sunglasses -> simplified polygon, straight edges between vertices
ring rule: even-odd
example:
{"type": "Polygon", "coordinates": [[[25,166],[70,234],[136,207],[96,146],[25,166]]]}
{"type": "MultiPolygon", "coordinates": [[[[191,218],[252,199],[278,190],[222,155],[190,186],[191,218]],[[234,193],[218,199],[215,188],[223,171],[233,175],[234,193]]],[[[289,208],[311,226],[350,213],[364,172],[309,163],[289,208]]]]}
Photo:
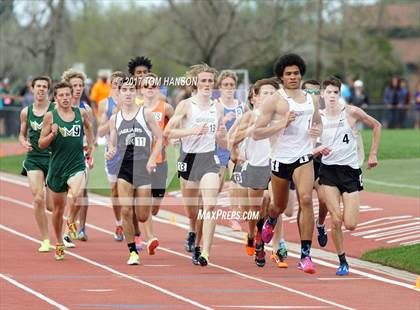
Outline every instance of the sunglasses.
{"type": "Polygon", "coordinates": [[[320,90],[312,89],[305,89],[304,92],[308,94],[316,95],[320,95],[320,90]]]}

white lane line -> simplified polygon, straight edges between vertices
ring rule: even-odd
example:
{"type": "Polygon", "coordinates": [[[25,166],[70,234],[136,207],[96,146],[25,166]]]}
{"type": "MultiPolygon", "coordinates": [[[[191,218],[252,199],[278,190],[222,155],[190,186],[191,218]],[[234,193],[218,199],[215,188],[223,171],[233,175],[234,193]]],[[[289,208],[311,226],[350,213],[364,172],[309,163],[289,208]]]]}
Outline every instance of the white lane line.
{"type": "MultiPolygon", "coordinates": [[[[99,263],[69,251],[66,251],[66,255],[72,256],[80,260],[110,272],[121,277],[131,280],[149,287],[154,289],[160,292],[195,306],[202,309],[211,310],[212,308],[201,304],[195,301],[182,296],[167,290],[158,286],[126,274],[118,271],[105,265],[99,263]]],[[[41,244],[41,241],[24,234],[6,226],[0,224],[0,229],[2,229],[18,236],[36,243],[41,244]]]]}
{"type": "Polygon", "coordinates": [[[419,222],[419,226],[411,227],[395,230],[393,230],[386,232],[371,235],[363,236],[363,238],[368,239],[376,238],[381,237],[392,235],[394,235],[394,237],[396,237],[400,234],[411,231],[418,232],[420,231],[420,224],[419,222]]]}
{"type": "MultiPolygon", "coordinates": [[[[240,276],[238,277],[246,278],[252,280],[272,286],[283,289],[290,292],[334,306],[342,309],[353,310],[353,308],[348,307],[325,299],[297,290],[275,283],[242,273],[224,266],[209,263],[209,266],[211,266],[228,272],[240,276]]],[[[107,270],[111,272],[120,274],[119,272],[108,267],[92,261],[88,259],[67,251],[66,253],[73,256],[107,270]]],[[[0,196],[0,199],[16,203],[17,204],[31,209],[34,207],[27,203],[18,201],[12,198],[0,196]]],[[[191,257],[185,254],[161,247],[158,249],[178,256],[185,257],[190,261],[191,257]]],[[[86,223],[87,227],[97,230],[110,235],[113,235],[113,232],[99,227],[95,225],[86,223]]],[[[15,231],[12,231],[19,234],[23,237],[36,242],[40,242],[33,238],[20,233],[15,231]]],[[[142,281],[137,279],[121,273],[126,277],[132,279],[136,281],[142,281]]],[[[6,227],[0,224],[0,228],[6,227]]]]}
{"type": "Polygon", "coordinates": [[[420,186],[410,185],[398,183],[394,183],[379,181],[374,180],[370,179],[365,179],[364,177],[363,181],[367,183],[369,183],[381,185],[390,187],[405,188],[420,190],[420,186]]]}
{"type": "Polygon", "coordinates": [[[412,223],[398,225],[380,228],[366,231],[360,232],[352,233],[353,236],[359,236],[368,235],[374,233],[378,233],[384,231],[389,231],[394,229],[406,227],[411,226],[420,226],[420,223],[416,222],[412,222],[412,223]]]}
{"type": "MultiPolygon", "coordinates": [[[[412,285],[402,282],[390,279],[363,271],[356,269],[352,268],[352,273],[356,274],[372,279],[382,282],[410,289],[415,290],[412,285]]],[[[185,230],[189,229],[188,225],[177,223],[173,223],[167,220],[157,217],[153,217],[156,221],[167,224],[176,226],[185,230]]],[[[219,234],[220,233],[215,233],[215,237],[228,241],[234,242],[239,244],[243,244],[243,240],[234,238],[219,234]]],[[[337,267],[336,265],[323,260],[317,258],[313,258],[313,261],[320,265],[331,268],[336,269],[337,267]]],[[[0,179],[8,182],[28,187],[27,183],[16,180],[6,177],[0,175],[0,179]]],[[[102,202],[95,199],[91,199],[92,202],[110,208],[112,207],[107,204],[102,202]]],[[[113,232],[108,231],[98,227],[96,229],[109,234],[113,234],[113,232]]],[[[297,258],[301,255],[289,252],[290,256],[297,258]]],[[[180,255],[191,259],[190,256],[178,253],[180,255]]],[[[403,218],[408,216],[397,216],[391,218],[403,218]]],[[[266,246],[267,249],[272,250],[272,247],[266,246]]],[[[32,208],[32,205],[26,204],[29,206],[32,208]]]]}
{"type": "MultiPolygon", "coordinates": [[[[410,215],[404,215],[400,216],[394,216],[378,218],[374,219],[364,222],[359,223],[357,227],[358,228],[362,226],[370,224],[384,220],[384,221],[387,220],[403,219],[412,218],[412,216],[410,215]]],[[[386,224],[386,223],[387,222],[383,223],[386,224]]]]}
{"type": "Polygon", "coordinates": [[[321,309],[330,308],[332,307],[318,306],[272,306],[254,305],[213,305],[213,307],[218,308],[233,308],[252,309],[321,309]]]}
{"type": "Polygon", "coordinates": [[[412,217],[407,219],[402,219],[398,220],[385,222],[369,225],[363,226],[361,227],[357,226],[357,231],[368,228],[372,228],[376,227],[387,226],[391,224],[399,223],[404,222],[412,222],[410,221],[417,222],[415,221],[419,222],[420,220],[420,218],[417,217],[417,218],[412,217]]]}
{"type": "Polygon", "coordinates": [[[420,237],[420,234],[416,234],[418,235],[408,236],[404,237],[388,241],[386,242],[389,243],[393,243],[407,240],[418,238],[420,237]]]}
{"type": "Polygon", "coordinates": [[[65,305],[60,304],[46,296],[42,294],[15,280],[1,273],[0,274],[0,278],[29,293],[33,295],[55,307],[61,310],[68,310],[70,309],[64,306],[65,305]]]}
{"type": "MultiPolygon", "coordinates": [[[[393,235],[388,236],[376,239],[375,240],[375,241],[379,241],[389,239],[391,239],[397,237],[393,234],[393,235]]],[[[408,231],[410,232],[402,233],[402,234],[400,233],[396,236],[400,237],[409,235],[417,233],[416,231],[408,231]]]]}

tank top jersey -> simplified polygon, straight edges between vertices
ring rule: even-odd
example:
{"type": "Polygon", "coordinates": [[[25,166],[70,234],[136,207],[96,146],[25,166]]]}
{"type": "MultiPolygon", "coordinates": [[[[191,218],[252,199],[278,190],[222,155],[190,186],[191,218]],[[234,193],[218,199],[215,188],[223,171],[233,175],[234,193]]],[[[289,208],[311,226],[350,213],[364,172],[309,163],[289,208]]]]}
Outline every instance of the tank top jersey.
{"type": "MultiPolygon", "coordinates": [[[[107,99],[107,108],[105,112],[106,114],[107,120],[110,120],[111,116],[112,118],[112,113],[114,109],[117,105],[113,98],[110,95],[107,99]]],[[[108,143],[110,137],[108,133],[105,137],[108,143]]]]}
{"type": "Polygon", "coordinates": [[[152,133],[145,120],[144,111],[144,105],[137,110],[136,116],[129,120],[124,119],[121,111],[118,112],[116,118],[117,144],[117,149],[120,155],[119,158],[123,161],[142,161],[146,164],[150,157],[152,141],[152,133]]]}
{"type": "Polygon", "coordinates": [[[212,101],[209,108],[205,110],[201,109],[196,102],[191,99],[191,118],[187,122],[185,128],[193,128],[201,126],[205,123],[208,125],[208,133],[204,135],[197,135],[189,136],[181,138],[182,148],[183,153],[205,153],[215,151],[216,139],[216,131],[218,127],[218,115],[216,105],[214,101],[212,101]]]}
{"type": "Polygon", "coordinates": [[[346,110],[344,107],[338,118],[334,118],[326,117],[324,113],[321,114],[321,118],[323,123],[323,131],[321,137],[321,143],[331,149],[331,153],[327,156],[322,156],[322,163],[326,165],[338,165],[349,166],[355,169],[359,169],[357,145],[357,136],[355,135],[353,130],[348,123],[346,110]]]}
{"type": "MultiPolygon", "coordinates": [[[[165,110],[166,101],[160,100],[153,111],[152,110],[152,114],[154,118],[158,124],[162,132],[165,129],[167,122],[165,110]]],[[[156,163],[162,163],[166,161],[167,160],[167,156],[166,152],[168,143],[168,139],[164,138],[162,150],[157,158],[156,163]]]]}
{"type": "Polygon", "coordinates": [[[296,162],[299,158],[312,153],[313,146],[309,131],[312,125],[312,121],[314,110],[314,105],[311,95],[305,94],[306,99],[304,103],[298,103],[288,96],[282,88],[278,91],[282,97],[289,103],[289,111],[294,111],[296,115],[296,119],[287,126],[277,137],[272,140],[272,144],[271,159],[272,159],[284,164],[290,164],[296,162]]]}
{"type": "MultiPolygon", "coordinates": [[[[265,139],[255,140],[251,137],[247,137],[245,144],[245,155],[246,160],[250,165],[260,167],[270,166],[270,149],[271,147],[269,138],[265,139]]],[[[256,118],[261,114],[259,110],[254,111],[256,118]]]]}
{"type": "Polygon", "coordinates": [[[57,134],[51,144],[51,152],[52,152],[50,164],[50,170],[55,172],[60,171],[71,171],[79,165],[81,166],[85,164],[85,158],[83,152],[83,139],[84,133],[82,116],[79,108],[75,107],[72,107],[72,111],[74,112],[75,116],[73,120],[69,122],[63,120],[56,109],[52,110],[53,118],[53,124],[58,124],[58,129],[57,134]]]}
{"type": "MultiPolygon", "coordinates": [[[[40,116],[36,116],[33,111],[33,104],[28,106],[27,118],[26,123],[28,131],[28,137],[32,147],[32,151],[27,153],[27,157],[50,157],[50,148],[41,149],[38,144],[39,139],[43,124],[44,115],[40,116]]],[[[55,109],[55,104],[51,102],[48,107],[47,112],[51,111],[55,109]]]]}
{"type": "Polygon", "coordinates": [[[225,126],[227,130],[228,132],[235,122],[237,118],[241,117],[244,113],[244,109],[245,109],[243,104],[236,100],[235,99],[236,104],[235,106],[231,108],[224,105],[220,98],[217,100],[222,104],[224,112],[223,112],[225,117],[228,113],[233,112],[235,116],[234,118],[227,122],[226,122],[225,126]]]}

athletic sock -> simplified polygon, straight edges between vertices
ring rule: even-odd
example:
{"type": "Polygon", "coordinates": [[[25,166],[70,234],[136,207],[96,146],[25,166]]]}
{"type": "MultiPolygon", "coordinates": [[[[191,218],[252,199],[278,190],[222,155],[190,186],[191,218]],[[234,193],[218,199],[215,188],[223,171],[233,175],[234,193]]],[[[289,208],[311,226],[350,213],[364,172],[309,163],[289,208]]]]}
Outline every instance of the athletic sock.
{"type": "Polygon", "coordinates": [[[316,224],[318,228],[324,227],[324,224],[319,224],[318,219],[316,223],[316,224]]]}
{"type": "Polygon", "coordinates": [[[131,242],[133,243],[128,243],[127,245],[129,249],[130,253],[134,251],[135,252],[138,254],[138,253],[135,242],[131,242]]]}
{"type": "Polygon", "coordinates": [[[263,227],[264,223],[264,219],[260,219],[257,223],[256,225],[257,227],[258,232],[262,232],[263,227]]]}
{"type": "Polygon", "coordinates": [[[277,222],[277,218],[273,218],[270,216],[268,216],[268,223],[272,225],[273,226],[275,226],[277,222]]]}
{"type": "Polygon", "coordinates": [[[310,255],[310,251],[312,242],[311,240],[301,240],[301,259],[303,259],[308,256],[310,255]]]}
{"type": "Polygon", "coordinates": [[[345,253],[338,255],[339,261],[340,261],[340,265],[344,264],[348,265],[347,261],[346,260],[345,253]]]}
{"type": "Polygon", "coordinates": [[[280,239],[279,244],[279,248],[285,248],[286,247],[285,242],[285,240],[284,239],[280,239]]]}
{"type": "Polygon", "coordinates": [[[117,226],[122,226],[122,220],[116,220],[115,222],[117,226]]]}

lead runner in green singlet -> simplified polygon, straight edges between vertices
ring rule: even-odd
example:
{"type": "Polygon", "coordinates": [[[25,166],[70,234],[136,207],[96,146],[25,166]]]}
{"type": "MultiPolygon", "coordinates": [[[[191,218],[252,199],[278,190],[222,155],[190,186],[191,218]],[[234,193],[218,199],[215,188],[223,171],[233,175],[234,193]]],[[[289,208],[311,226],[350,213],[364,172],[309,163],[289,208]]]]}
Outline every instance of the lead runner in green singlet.
{"type": "Polygon", "coordinates": [[[49,252],[50,248],[50,243],[48,231],[48,222],[45,210],[46,206],[48,207],[50,200],[47,194],[47,204],[44,199],[45,193],[44,186],[47,175],[50,158],[50,153],[48,149],[39,149],[38,142],[43,122],[44,115],[49,111],[54,109],[54,104],[48,102],[48,94],[51,84],[51,79],[46,76],[38,76],[32,79],[31,87],[34,97],[34,103],[22,110],[20,116],[21,123],[20,128],[19,141],[23,147],[28,151],[23,164],[28,180],[29,186],[32,192],[35,218],[41,234],[42,242],[41,247],[37,250],[40,252],[49,252]]]}
{"type": "MultiPolygon", "coordinates": [[[[66,203],[67,197],[71,200],[68,201],[71,211],[75,206],[76,200],[84,186],[86,180],[85,175],[86,166],[83,150],[83,135],[86,134],[88,145],[88,149],[87,153],[90,155],[93,145],[93,134],[88,115],[85,110],[73,107],[71,106],[72,88],[70,84],[66,82],[60,82],[54,86],[54,97],[57,105],[55,110],[46,114],[44,120],[39,143],[40,148],[51,147],[51,158],[47,180],[47,184],[51,192],[54,204],[53,217],[53,224],[57,241],[55,257],[57,261],[64,259],[64,246],[62,242],[63,215],[66,203]]],[[[70,234],[77,238],[77,228],[75,223],[69,223],[69,230],[70,234]]]]}

